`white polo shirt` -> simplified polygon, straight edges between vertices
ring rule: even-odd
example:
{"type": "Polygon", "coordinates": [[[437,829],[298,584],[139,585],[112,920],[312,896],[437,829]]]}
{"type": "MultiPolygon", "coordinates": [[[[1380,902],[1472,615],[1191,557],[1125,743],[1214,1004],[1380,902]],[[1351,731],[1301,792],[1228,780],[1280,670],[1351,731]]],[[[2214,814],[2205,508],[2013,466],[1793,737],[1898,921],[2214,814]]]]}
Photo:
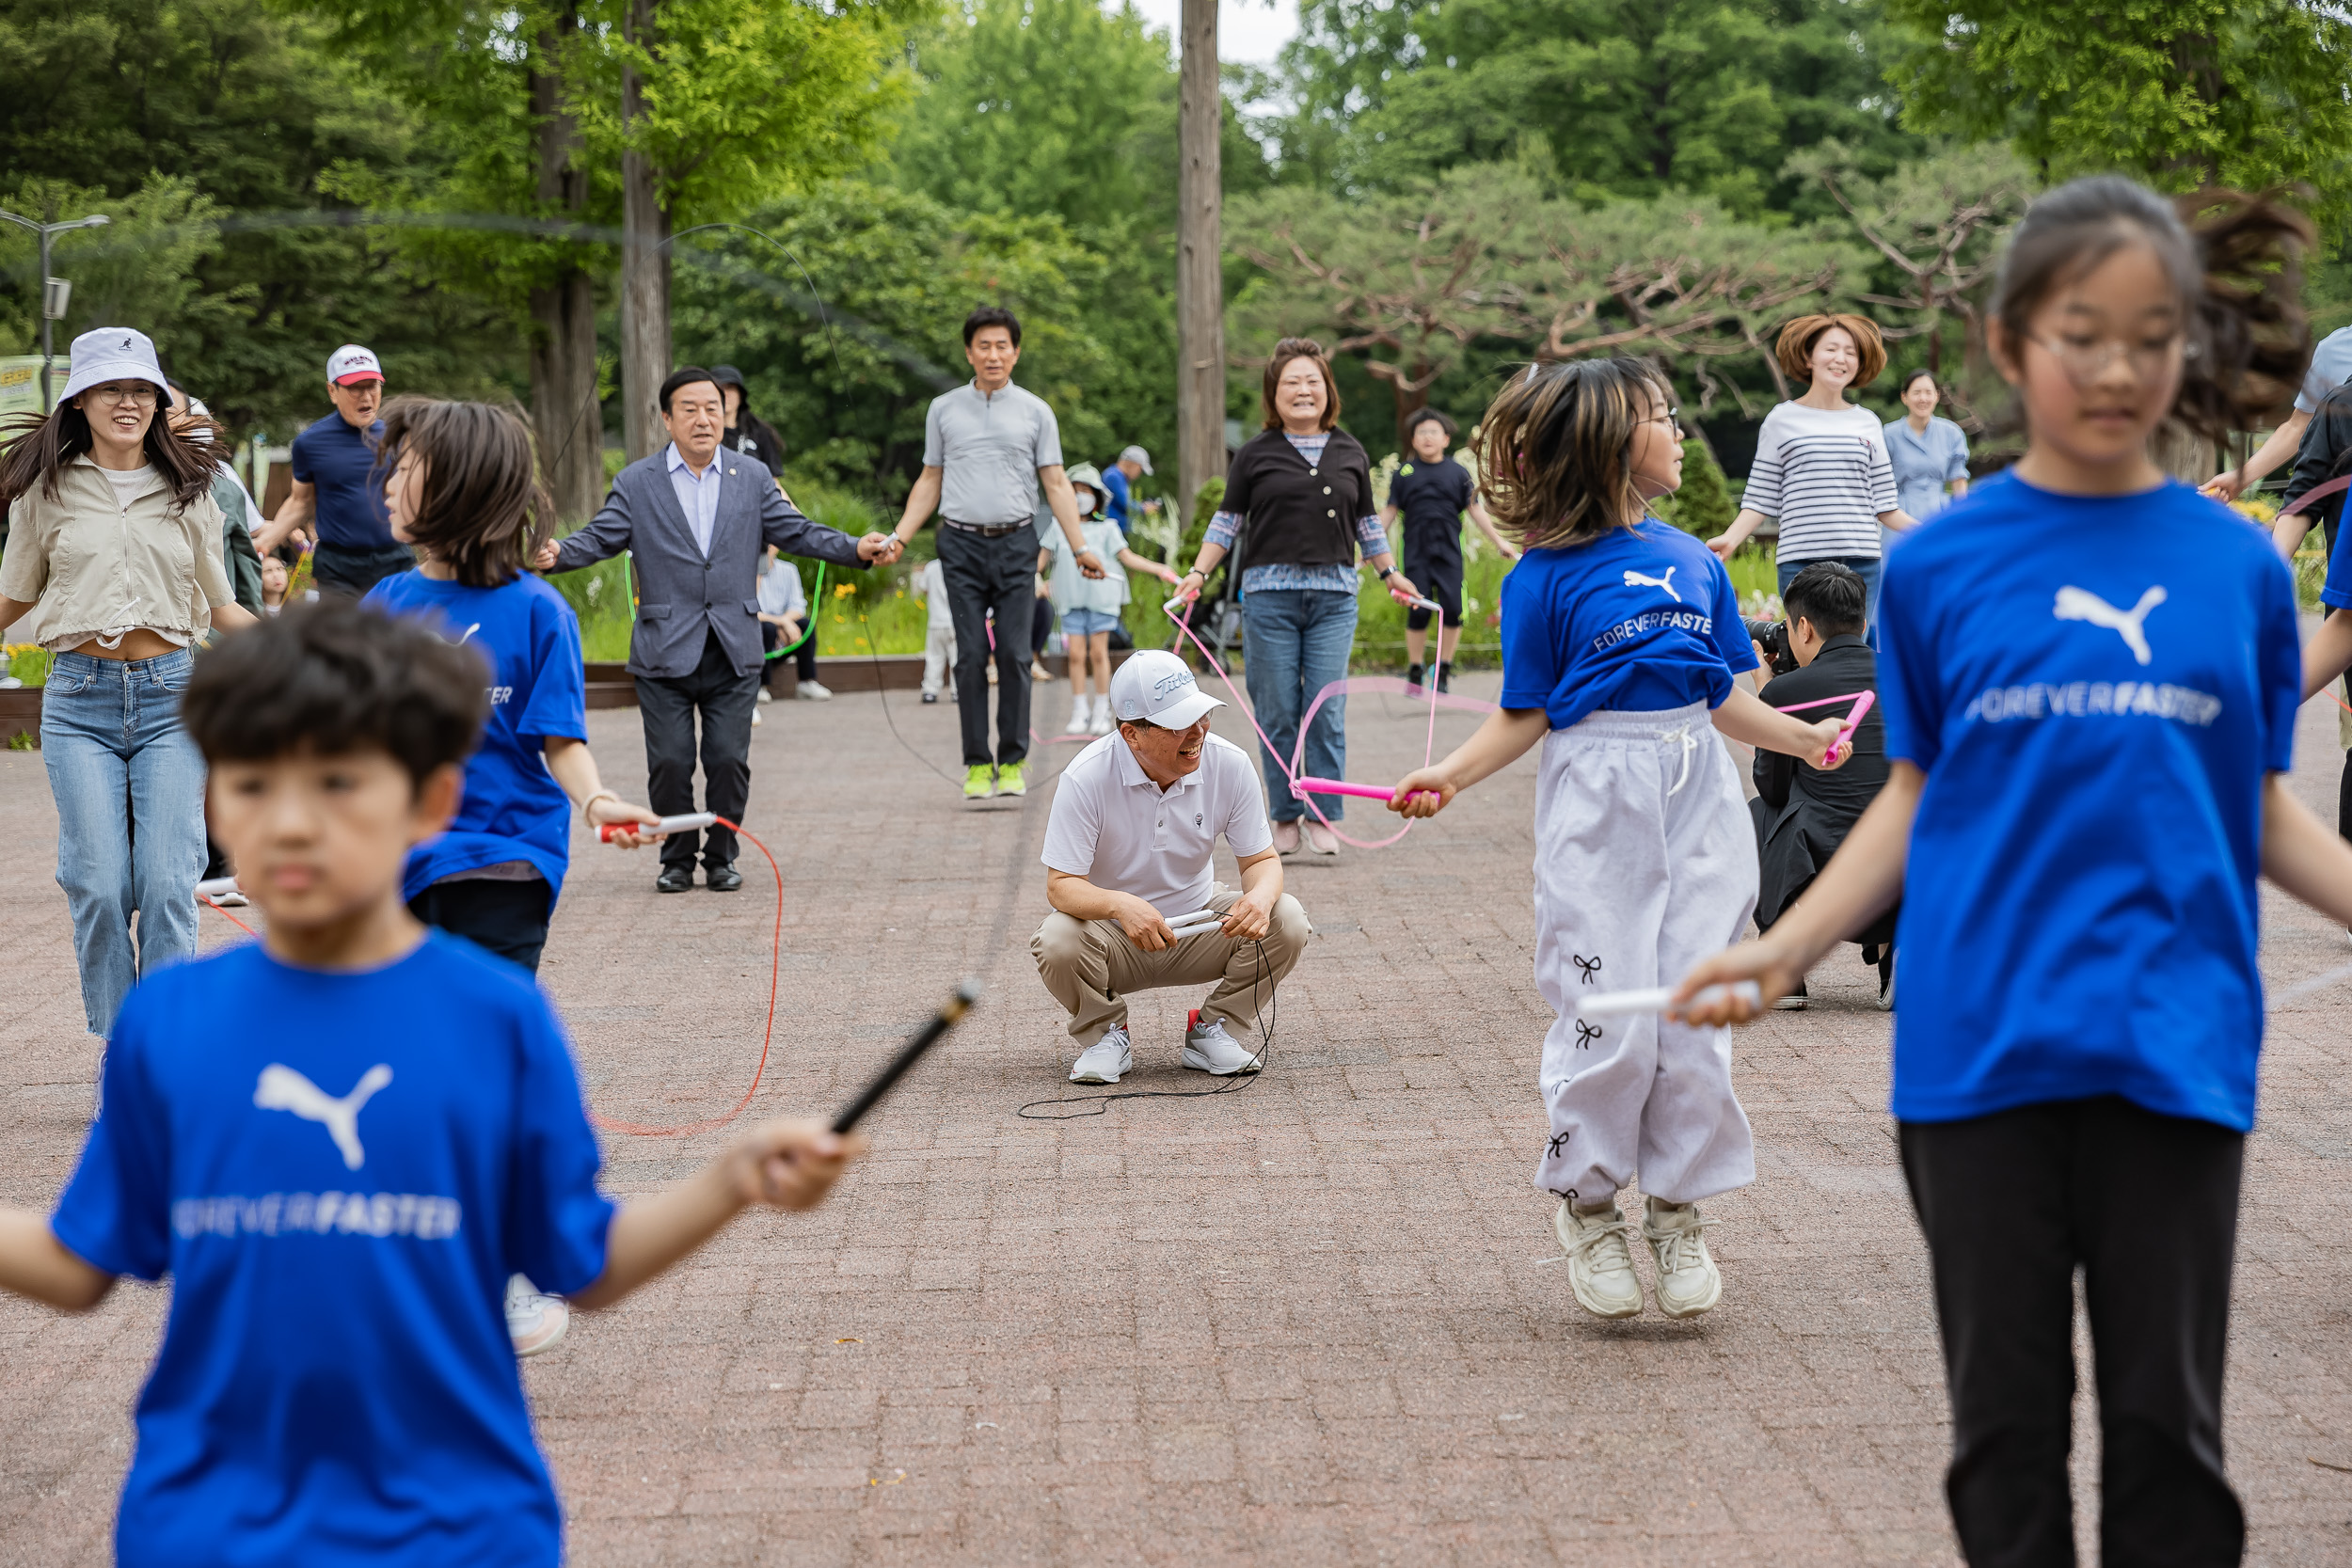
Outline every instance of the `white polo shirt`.
{"type": "Polygon", "coordinates": [[[1256,768],[1245,752],[1213,734],[1206,737],[1200,767],[1164,792],[1143,772],[1122,736],[1116,731],[1090,743],[1059,775],[1041,857],[1047,868],[1084,878],[1098,887],[1145,898],[1166,918],[1204,909],[1213,885],[1212,855],[1220,832],[1238,859],[1263,853],[1273,842],[1256,768]]]}

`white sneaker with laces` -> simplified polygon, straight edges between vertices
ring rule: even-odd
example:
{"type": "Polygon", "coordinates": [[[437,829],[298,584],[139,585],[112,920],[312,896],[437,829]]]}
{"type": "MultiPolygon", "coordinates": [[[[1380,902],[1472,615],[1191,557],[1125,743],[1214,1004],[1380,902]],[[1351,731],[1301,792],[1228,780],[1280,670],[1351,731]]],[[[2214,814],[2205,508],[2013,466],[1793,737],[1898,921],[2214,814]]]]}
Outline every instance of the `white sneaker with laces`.
{"type": "Polygon", "coordinates": [[[797,688],[797,697],[801,700],[822,702],[832,700],[833,692],[819,682],[812,679],[799,682],[797,688]]]}
{"type": "Polygon", "coordinates": [[[1130,1033],[1124,1024],[1112,1027],[1093,1045],[1081,1053],[1069,1075],[1069,1082],[1089,1084],[1116,1084],[1133,1067],[1130,1033]]]}
{"type": "Polygon", "coordinates": [[[1613,1320],[1640,1315],[1644,1307],[1643,1294],[1631,1261],[1629,1243],[1631,1228],[1613,1201],[1608,1209],[1589,1214],[1579,1213],[1569,1200],[1563,1198],[1555,1214],[1554,1230],[1568,1259],[1571,1288],[1578,1304],[1596,1316],[1613,1320]]]}
{"type": "Polygon", "coordinates": [[[568,1329],[569,1307],[562,1297],[539,1292],[527,1277],[519,1274],[510,1276],[503,1306],[514,1353],[519,1357],[530,1357],[551,1349],[564,1338],[568,1329]]]}
{"type": "Polygon", "coordinates": [[[1705,1313],[1719,1303],[1722,1291],[1721,1276],[1707,1245],[1703,1232],[1719,1222],[1701,1219],[1696,1204],[1672,1205],[1648,1196],[1643,1231],[1653,1257],[1655,1289],[1660,1307],[1666,1316],[1678,1319],[1705,1313]]]}
{"type": "Polygon", "coordinates": [[[1302,825],[1307,847],[1316,855],[1337,856],[1340,847],[1339,840],[1331,828],[1318,821],[1307,821],[1302,825]]]}
{"type": "Polygon", "coordinates": [[[1182,1067],[1220,1076],[1232,1076],[1258,1072],[1262,1064],[1259,1053],[1252,1052],[1232,1037],[1219,1020],[1200,1020],[1186,1029],[1181,1061],[1182,1067]]]}
{"type": "Polygon", "coordinates": [[[1092,716],[1087,726],[1088,733],[1097,736],[1109,735],[1116,726],[1110,708],[1107,695],[1099,695],[1094,698],[1092,716]]]}

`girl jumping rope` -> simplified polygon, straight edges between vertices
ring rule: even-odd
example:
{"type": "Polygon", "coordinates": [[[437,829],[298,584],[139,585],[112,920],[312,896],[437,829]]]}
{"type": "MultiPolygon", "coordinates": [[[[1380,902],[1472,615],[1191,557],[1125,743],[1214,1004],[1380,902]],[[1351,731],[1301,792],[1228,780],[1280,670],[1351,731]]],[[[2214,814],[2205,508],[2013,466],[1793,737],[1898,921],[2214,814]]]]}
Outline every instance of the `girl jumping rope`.
{"type": "Polygon", "coordinates": [[[2296,802],[2286,782],[2299,688],[2296,599],[2290,575],[2262,532],[2164,473],[2149,448],[2168,418],[2202,436],[2255,427],[2295,392],[2307,349],[2293,257],[2312,237],[2300,216],[2222,192],[2183,199],[2208,214],[2194,236],[2169,202],[2124,179],[2076,180],[2036,201],[2010,240],[1987,316],[1989,351],[2022,403],[2027,451],[1891,554],[1881,678],[1891,779],[1809,892],[1761,938],[1696,966],[1677,995],[1692,1022],[1738,1021],[1755,1010],[1737,995],[1692,1001],[1706,985],[1752,977],[1767,1006],[1829,947],[1910,888],[1899,919],[1902,1004],[1895,1023],[1892,1101],[1904,1171],[1929,1248],[1955,1427],[1947,1497],[1972,1564],[2074,1561],[2069,1466],[2075,1271],[2082,1270],[2100,1398],[2102,1561],[2235,1564],[2244,1551],[2244,1515],[2223,1471],[2221,1398],[2244,1139],[2252,1123],[2265,1007],[2257,964],[2257,873],[2343,924],[2352,924],[2352,850],[2296,802]]]}
{"type": "Polygon", "coordinates": [[[1758,893],[1758,856],[1736,767],[1709,730],[1831,767],[1841,721],[1804,722],[1767,706],[1734,679],[1756,664],[1725,568],[1699,540],[1646,515],[1645,501],[1679,486],[1681,437],[1667,388],[1639,361],[1613,359],[1534,367],[1500,394],[1480,426],[1482,487],[1494,518],[1526,551],[1502,586],[1504,676],[1499,709],[1455,752],[1397,784],[1390,809],[1421,817],[1542,743],[1534,836],[1537,985],[1559,1015],[1546,1036],[1540,1080],[1551,1128],[1534,1182],[1560,1198],[1554,1223],[1578,1304],[1603,1319],[1638,1316],[1645,1305],[1616,1194],[1640,1176],[1660,1309],[1674,1318],[1714,1307],[1723,1290],[1696,1203],[1755,1180],[1750,1126],[1732,1090],[1730,1031],[1641,1016],[1594,1022],[1576,1016],[1581,993],[1660,985],[1743,931],[1758,893]]]}

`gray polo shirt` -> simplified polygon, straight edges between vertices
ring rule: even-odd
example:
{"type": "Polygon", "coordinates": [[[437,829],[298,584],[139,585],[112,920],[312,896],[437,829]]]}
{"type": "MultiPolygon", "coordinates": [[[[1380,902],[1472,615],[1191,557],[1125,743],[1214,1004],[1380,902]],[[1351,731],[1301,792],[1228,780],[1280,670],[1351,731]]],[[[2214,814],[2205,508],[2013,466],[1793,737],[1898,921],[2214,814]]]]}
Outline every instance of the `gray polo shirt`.
{"type": "Polygon", "coordinates": [[[952,521],[986,527],[1029,520],[1041,506],[1038,467],[1063,464],[1056,416],[1042,400],[1012,384],[991,396],[969,384],[933,399],[927,416],[924,465],[943,469],[941,514],[952,521]]]}
{"type": "Polygon", "coordinates": [[[2333,331],[2316,343],[2303,387],[2295,403],[2296,409],[2306,414],[2315,411],[2320,401],[2352,376],[2352,326],[2333,331]]]}

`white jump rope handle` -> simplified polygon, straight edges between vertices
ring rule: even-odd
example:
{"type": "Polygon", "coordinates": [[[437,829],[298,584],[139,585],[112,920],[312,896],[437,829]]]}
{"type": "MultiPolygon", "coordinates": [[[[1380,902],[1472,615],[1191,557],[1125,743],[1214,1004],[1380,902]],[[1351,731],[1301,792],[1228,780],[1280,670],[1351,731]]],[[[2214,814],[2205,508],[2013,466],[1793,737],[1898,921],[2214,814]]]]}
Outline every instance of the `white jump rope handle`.
{"type": "MultiPolygon", "coordinates": [[[[1592,994],[1581,999],[1577,1010],[1581,1017],[1604,1017],[1662,1012],[1669,1006],[1675,988],[1655,988],[1592,994]]],[[[1726,993],[1745,999],[1752,1006],[1760,1006],[1760,988],[1754,980],[1741,980],[1728,987],[1715,986],[1703,989],[1691,1000],[1693,1006],[1721,1000],[1726,993]]]]}
{"type": "Polygon", "coordinates": [[[600,829],[600,837],[609,842],[617,832],[632,831],[641,834],[653,835],[675,833],[709,828],[717,822],[715,814],[706,812],[681,815],[662,818],[656,824],[637,824],[629,825],[609,824],[600,829]]]}

